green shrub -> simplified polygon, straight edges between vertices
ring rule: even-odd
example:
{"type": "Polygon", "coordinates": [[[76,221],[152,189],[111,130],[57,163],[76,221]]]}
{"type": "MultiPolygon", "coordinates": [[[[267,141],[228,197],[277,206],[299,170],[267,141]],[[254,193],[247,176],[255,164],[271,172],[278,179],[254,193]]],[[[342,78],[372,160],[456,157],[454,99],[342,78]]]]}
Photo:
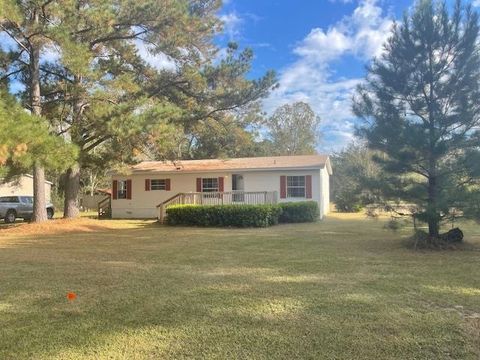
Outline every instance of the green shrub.
{"type": "Polygon", "coordinates": [[[281,212],[281,208],[277,205],[178,205],[168,207],[166,211],[167,215],[167,224],[172,225],[210,226],[256,227],[266,227],[278,223],[279,216],[281,212]]]}
{"type": "Polygon", "coordinates": [[[282,212],[279,218],[279,223],[294,223],[309,222],[313,222],[318,220],[320,215],[319,210],[318,203],[314,201],[303,201],[301,202],[291,202],[281,203],[280,205],[282,212]]]}

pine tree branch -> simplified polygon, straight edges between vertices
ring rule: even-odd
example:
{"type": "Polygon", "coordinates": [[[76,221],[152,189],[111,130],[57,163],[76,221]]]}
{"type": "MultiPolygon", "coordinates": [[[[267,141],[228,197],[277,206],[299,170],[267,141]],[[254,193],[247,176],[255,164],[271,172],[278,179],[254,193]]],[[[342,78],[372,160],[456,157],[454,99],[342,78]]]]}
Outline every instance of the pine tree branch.
{"type": "Polygon", "coordinates": [[[97,39],[91,42],[90,43],[90,48],[92,48],[97,44],[111,41],[120,40],[125,40],[134,39],[141,35],[142,35],[148,32],[147,28],[145,30],[129,35],[111,34],[105,37],[97,39]]]}
{"type": "Polygon", "coordinates": [[[56,76],[71,83],[75,83],[74,82],[73,80],[69,78],[65,75],[59,73],[48,69],[44,67],[40,67],[41,70],[48,74],[56,76]]]}
{"type": "MultiPolygon", "coordinates": [[[[0,22],[0,28],[13,40],[25,51],[30,54],[30,50],[14,35],[2,24],[0,22]]],[[[28,38],[25,37],[25,38],[28,42],[28,38]]]]}
{"type": "Polygon", "coordinates": [[[11,72],[5,75],[0,78],[0,82],[5,80],[11,76],[21,72],[24,70],[24,67],[23,67],[19,69],[11,72]]]}
{"type": "Polygon", "coordinates": [[[107,135],[105,136],[100,138],[96,141],[88,146],[83,148],[83,151],[87,152],[93,149],[105,141],[112,137],[112,135],[107,135]]]}

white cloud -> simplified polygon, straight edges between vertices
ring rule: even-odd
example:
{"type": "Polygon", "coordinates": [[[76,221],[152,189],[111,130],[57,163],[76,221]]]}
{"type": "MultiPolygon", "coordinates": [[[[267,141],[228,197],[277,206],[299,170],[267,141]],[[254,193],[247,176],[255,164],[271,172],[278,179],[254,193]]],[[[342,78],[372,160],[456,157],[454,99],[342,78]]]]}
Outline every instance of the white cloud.
{"type": "Polygon", "coordinates": [[[60,60],[62,54],[60,50],[56,47],[54,46],[49,46],[45,48],[44,48],[41,55],[42,59],[42,61],[52,63],[54,63],[60,60]]]}
{"type": "Polygon", "coordinates": [[[476,7],[480,7],[480,0],[474,0],[472,3],[473,6],[476,7]]]}
{"type": "Polygon", "coordinates": [[[242,25],[244,21],[243,20],[239,15],[234,12],[229,12],[231,13],[224,14],[220,16],[220,20],[222,21],[225,34],[227,35],[230,40],[234,40],[240,36],[241,28],[242,25]]]}
{"type": "Polygon", "coordinates": [[[345,54],[350,53],[361,59],[368,59],[374,56],[378,56],[382,49],[382,45],[389,33],[392,21],[387,18],[382,16],[382,10],[377,4],[378,0],[362,0],[354,11],[352,15],[345,17],[339,22],[325,31],[320,28],[314,28],[300,44],[295,49],[295,53],[314,61],[324,63],[335,59],[345,54]]]}
{"type": "Polygon", "coordinates": [[[136,41],[135,44],[138,50],[139,55],[150,65],[158,70],[162,70],[174,72],[177,70],[177,65],[175,61],[167,55],[163,53],[154,54],[151,50],[145,43],[140,41],[136,41]]]}
{"type": "Polygon", "coordinates": [[[384,15],[376,0],[361,0],[353,13],[336,23],[326,30],[315,28],[293,49],[294,54],[298,55],[298,59],[280,73],[279,80],[280,86],[265,101],[265,110],[270,113],[277,107],[283,104],[301,100],[309,103],[322,120],[321,131],[323,135],[320,147],[322,151],[330,151],[341,148],[353,137],[355,118],[351,111],[351,98],[356,87],[363,79],[334,79],[334,62],[344,56],[352,56],[361,61],[367,61],[373,57],[381,54],[383,44],[390,32],[392,21],[384,15]]]}

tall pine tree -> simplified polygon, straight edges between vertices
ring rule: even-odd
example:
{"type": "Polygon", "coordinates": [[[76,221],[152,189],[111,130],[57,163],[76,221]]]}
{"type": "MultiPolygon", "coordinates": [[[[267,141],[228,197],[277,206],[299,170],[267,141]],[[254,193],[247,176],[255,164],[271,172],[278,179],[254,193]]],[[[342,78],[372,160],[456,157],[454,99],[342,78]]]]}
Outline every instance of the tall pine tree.
{"type": "Polygon", "coordinates": [[[147,0],[135,1],[126,0],[122,1],[74,1],[62,3],[61,9],[57,13],[60,25],[54,36],[62,58],[48,66],[45,71],[44,84],[46,102],[45,109],[56,129],[80,148],[78,163],[66,172],[64,217],[75,217],[78,212],[77,202],[81,169],[100,158],[121,161],[130,161],[129,151],[136,149],[143,143],[142,139],[159,123],[180,122],[187,130],[202,120],[243,105],[264,95],[273,84],[274,76],[270,72],[259,81],[244,80],[253,55],[247,50],[236,56],[231,50],[226,58],[217,65],[211,65],[217,50],[211,41],[221,26],[216,13],[221,2],[213,0],[147,0]],[[151,66],[145,61],[146,53],[161,55],[169,61],[170,70],[151,66]]]}
{"type": "Polygon", "coordinates": [[[15,98],[4,91],[0,91],[0,179],[4,180],[8,180],[18,175],[23,174],[31,170],[34,164],[38,164],[48,170],[52,170],[63,171],[71,165],[77,155],[76,149],[74,146],[67,144],[59,137],[51,134],[48,122],[43,118],[30,114],[22,108],[15,98]]]}
{"type": "MultiPolygon", "coordinates": [[[[6,81],[13,78],[17,81],[21,81],[25,88],[23,105],[30,110],[33,115],[37,117],[43,115],[42,106],[40,80],[41,74],[41,54],[51,41],[48,35],[50,24],[46,15],[49,2],[29,1],[1,0],[0,5],[0,33],[10,40],[15,46],[4,53],[0,60],[0,81],[6,81]]],[[[47,220],[46,203],[44,186],[45,180],[45,170],[40,160],[33,163],[33,186],[34,200],[32,221],[39,222],[47,220]]]]}
{"type": "Polygon", "coordinates": [[[387,200],[398,200],[417,205],[421,216],[428,224],[430,238],[435,241],[439,236],[441,222],[450,216],[452,209],[462,209],[467,207],[467,193],[478,183],[479,175],[471,161],[477,157],[480,143],[480,86],[480,64],[478,15],[469,5],[465,6],[458,0],[450,15],[446,3],[429,0],[423,0],[418,2],[411,13],[405,15],[402,23],[395,25],[381,57],[373,61],[368,71],[365,84],[359,87],[354,100],[354,112],[365,121],[358,130],[372,148],[381,151],[386,155],[377,159],[382,166],[385,176],[381,191],[387,200]]]}

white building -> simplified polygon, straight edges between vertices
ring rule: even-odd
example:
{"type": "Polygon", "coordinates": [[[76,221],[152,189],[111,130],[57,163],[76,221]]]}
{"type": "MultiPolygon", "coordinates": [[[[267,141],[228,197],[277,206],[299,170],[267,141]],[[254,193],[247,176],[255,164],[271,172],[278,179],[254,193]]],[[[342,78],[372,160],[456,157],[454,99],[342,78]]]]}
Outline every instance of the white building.
{"type": "Polygon", "coordinates": [[[213,204],[259,203],[270,203],[313,200],[319,203],[321,217],[328,213],[330,200],[329,191],[329,178],[332,173],[329,157],[325,155],[307,155],[303,156],[285,156],[227,159],[175,161],[151,161],[143,162],[129,168],[125,174],[112,173],[112,196],[111,209],[113,218],[152,218],[159,217],[159,209],[171,204],[180,203],[213,204]]]}
{"type": "MultiPolygon", "coordinates": [[[[27,196],[33,196],[33,176],[28,174],[19,176],[16,180],[10,182],[4,183],[0,181],[0,196],[20,195],[27,196]]],[[[52,182],[45,181],[45,194],[47,202],[51,202],[51,196],[52,182]]]]}

